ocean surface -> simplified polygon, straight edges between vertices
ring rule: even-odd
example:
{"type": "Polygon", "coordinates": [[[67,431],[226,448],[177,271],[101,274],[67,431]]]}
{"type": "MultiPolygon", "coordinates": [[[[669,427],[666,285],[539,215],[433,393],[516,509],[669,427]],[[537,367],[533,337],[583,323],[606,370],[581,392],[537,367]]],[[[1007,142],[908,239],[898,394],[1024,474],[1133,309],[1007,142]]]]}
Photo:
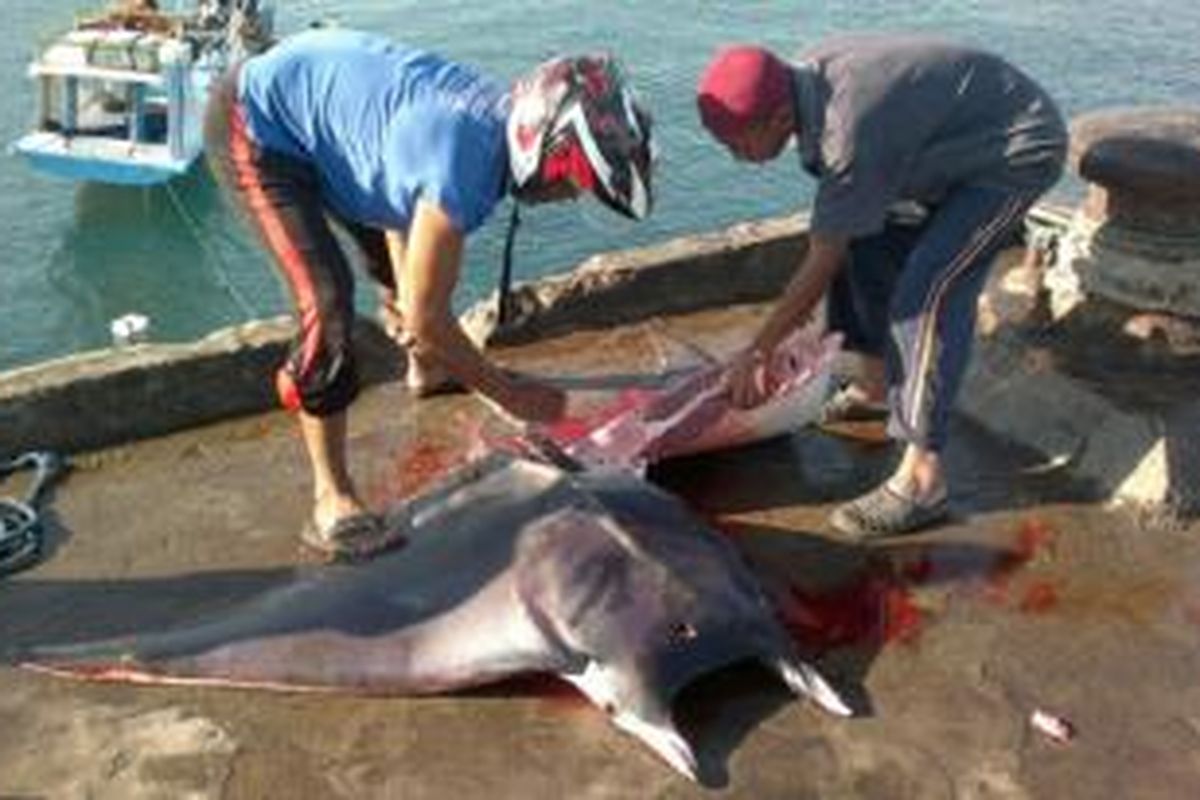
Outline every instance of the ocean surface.
{"type": "MultiPolygon", "coordinates": [[[[655,116],[660,149],[657,208],[651,221],[626,223],[589,201],[527,209],[517,245],[517,278],[525,279],[570,268],[592,253],[647,243],[754,218],[791,213],[807,204],[812,189],[790,154],[763,168],[736,164],[698,126],[692,94],[696,76],[717,44],[734,41],[759,42],[789,54],[829,35],[854,30],[903,30],[931,32],[988,47],[1021,65],[1055,95],[1068,116],[1111,105],[1200,103],[1200,4],[1192,0],[1046,0],[886,2],[879,0],[771,2],[516,0],[276,0],[278,32],[294,31],[323,18],[426,46],[508,79],[556,53],[604,48],[617,52],[655,116]]],[[[212,180],[203,168],[164,187],[141,189],[65,183],[33,173],[18,156],[4,154],[0,167],[0,370],[109,344],[111,319],[134,311],[149,316],[154,341],[190,340],[221,326],[285,311],[283,287],[232,216],[225,211],[212,180]]],[[[33,117],[32,82],[25,77],[25,65],[38,46],[96,3],[77,0],[3,0],[5,22],[0,31],[0,140],[7,144],[20,136],[33,117]]],[[[462,307],[491,291],[498,271],[507,212],[505,204],[469,244],[458,302],[462,307]]],[[[1078,183],[1068,179],[1057,190],[1065,200],[1078,195],[1078,183]]],[[[370,292],[361,290],[361,308],[370,311],[370,292]]]]}

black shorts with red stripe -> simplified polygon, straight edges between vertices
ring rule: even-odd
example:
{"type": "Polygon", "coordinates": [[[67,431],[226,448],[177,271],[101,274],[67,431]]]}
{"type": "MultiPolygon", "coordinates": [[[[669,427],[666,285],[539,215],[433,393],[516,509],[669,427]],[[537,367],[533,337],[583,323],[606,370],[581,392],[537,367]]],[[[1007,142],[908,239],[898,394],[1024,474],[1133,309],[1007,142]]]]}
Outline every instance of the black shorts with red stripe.
{"type": "Polygon", "coordinates": [[[215,82],[206,111],[205,146],[209,165],[232,207],[238,210],[268,252],[290,291],[298,330],[289,353],[276,376],[276,388],[283,406],[321,417],[343,412],[355,398],[359,389],[352,337],[354,318],[354,278],[350,263],[333,229],[337,225],[356,243],[369,276],[390,289],[394,282],[384,231],[340,219],[324,201],[316,168],[306,161],[258,146],[248,133],[237,95],[237,67],[215,82]]]}

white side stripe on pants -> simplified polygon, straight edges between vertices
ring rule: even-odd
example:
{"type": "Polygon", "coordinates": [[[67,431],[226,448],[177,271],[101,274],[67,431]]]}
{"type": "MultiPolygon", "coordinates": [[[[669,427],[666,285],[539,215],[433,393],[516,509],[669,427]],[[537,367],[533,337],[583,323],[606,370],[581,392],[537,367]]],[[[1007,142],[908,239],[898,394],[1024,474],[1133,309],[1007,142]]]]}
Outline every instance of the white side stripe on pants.
{"type": "Polygon", "coordinates": [[[955,257],[945,274],[936,282],[921,314],[917,339],[917,357],[914,361],[914,369],[909,377],[908,406],[910,414],[909,425],[915,429],[918,425],[918,413],[928,385],[928,376],[935,353],[936,327],[940,308],[952,282],[966,271],[978,254],[988,246],[998,234],[1006,230],[1016,216],[1023,213],[1030,203],[1028,197],[1018,197],[1012,199],[990,223],[976,233],[975,238],[955,257]]]}

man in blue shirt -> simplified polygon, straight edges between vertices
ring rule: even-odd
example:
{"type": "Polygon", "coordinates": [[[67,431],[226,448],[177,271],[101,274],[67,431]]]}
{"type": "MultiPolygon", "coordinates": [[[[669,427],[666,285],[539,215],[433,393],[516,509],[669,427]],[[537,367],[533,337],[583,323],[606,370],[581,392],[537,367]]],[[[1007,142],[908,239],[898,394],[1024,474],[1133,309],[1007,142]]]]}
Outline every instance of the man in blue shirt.
{"type": "Polygon", "coordinates": [[[354,315],[352,271],[330,223],[344,229],[358,245],[369,275],[381,286],[408,351],[411,383],[421,392],[433,388],[422,377],[442,370],[523,420],[548,421],[562,414],[566,398],[560,389],[492,365],[462,332],[450,307],[466,240],[508,193],[526,204],[571,198],[587,191],[623,215],[642,219],[651,209],[651,119],[634,100],[615,62],[605,55],[555,59],[540,66],[510,90],[468,66],[373,35],[342,29],[303,32],[240,64],[215,87],[206,122],[206,148],[215,173],[272,256],[291,293],[299,328],[291,353],[275,379],[283,406],[296,412],[314,474],[314,509],[303,540],[334,557],[367,556],[393,544],[378,516],[367,511],[355,491],[345,460],[346,412],[358,389],[350,337],[354,315]]]}
{"type": "Polygon", "coordinates": [[[823,42],[789,63],[758,46],[733,46],[719,52],[702,75],[696,95],[702,122],[739,160],[770,161],[794,138],[803,168],[817,178],[807,252],[782,297],[731,369],[730,392],[735,403],[751,407],[764,399],[764,364],[781,338],[810,315],[828,291],[830,326],[843,332],[848,348],[866,355],[867,371],[850,395],[887,407],[890,435],[906,444],[904,456],[892,477],[875,490],[836,509],[830,521],[840,531],[859,540],[914,531],[941,520],[947,514],[947,489],[941,460],[951,408],[971,351],[977,300],[994,257],[1014,237],[1029,206],[1061,176],[1068,133],[1055,103],[1036,82],[997,55],[920,35],[854,35],[823,42]]]}

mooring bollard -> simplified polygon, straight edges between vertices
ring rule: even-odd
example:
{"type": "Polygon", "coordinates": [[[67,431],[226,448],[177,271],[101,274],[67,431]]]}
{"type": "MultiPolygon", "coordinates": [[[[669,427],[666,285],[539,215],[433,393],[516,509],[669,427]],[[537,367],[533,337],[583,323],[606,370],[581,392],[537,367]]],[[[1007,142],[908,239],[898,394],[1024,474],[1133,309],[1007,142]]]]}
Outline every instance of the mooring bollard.
{"type": "Polygon", "coordinates": [[[1045,455],[1048,464],[1059,464],[1112,500],[1150,509],[1150,521],[1200,513],[1200,266],[1200,106],[1186,108],[1147,107],[1104,110],[1077,117],[1071,124],[1070,165],[1087,184],[1087,194],[1075,209],[1036,206],[1027,217],[1026,257],[1002,274],[981,305],[994,316],[980,315],[982,336],[959,406],[986,428],[1045,455]]]}
{"type": "Polygon", "coordinates": [[[1070,164],[1088,186],[1087,195],[1058,244],[1058,250],[1048,283],[1054,286],[1077,286],[1081,291],[1078,296],[1057,305],[1056,315],[1060,315],[1089,293],[1116,302],[1136,312],[1158,312],[1194,319],[1200,326],[1200,108],[1152,107],[1103,110],[1079,116],[1071,124],[1070,164]]]}

